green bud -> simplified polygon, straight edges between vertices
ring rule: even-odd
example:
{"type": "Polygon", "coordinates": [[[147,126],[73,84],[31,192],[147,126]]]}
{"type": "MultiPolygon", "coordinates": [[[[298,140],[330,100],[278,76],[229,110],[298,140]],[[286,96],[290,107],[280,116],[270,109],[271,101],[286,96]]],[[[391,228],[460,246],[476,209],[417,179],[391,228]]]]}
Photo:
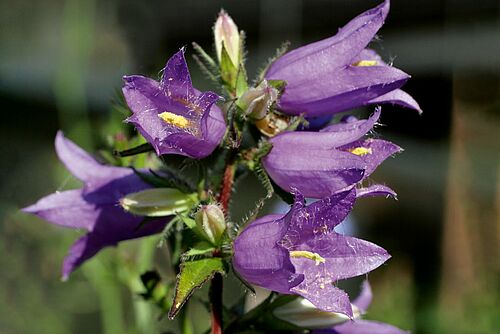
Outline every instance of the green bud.
{"type": "Polygon", "coordinates": [[[217,55],[219,62],[221,62],[222,56],[222,49],[224,45],[232,63],[236,68],[238,67],[241,54],[240,48],[241,44],[240,39],[240,34],[236,25],[230,16],[223,10],[221,10],[214,26],[214,34],[215,44],[217,55]]]}
{"type": "Polygon", "coordinates": [[[223,212],[218,205],[210,204],[201,206],[197,213],[195,215],[195,220],[200,231],[206,238],[210,242],[215,245],[219,244],[224,233],[226,228],[225,217],[223,212]]]}
{"type": "Polygon", "coordinates": [[[273,103],[277,100],[279,92],[277,89],[268,84],[268,81],[264,79],[257,87],[253,87],[247,90],[237,101],[237,105],[244,111],[245,115],[249,116],[254,119],[263,119],[267,115],[269,110],[273,103]]]}
{"type": "MultiPolygon", "coordinates": [[[[351,319],[346,315],[341,313],[323,311],[317,308],[309,301],[303,298],[298,298],[295,300],[277,308],[273,312],[274,316],[280,319],[299,327],[313,329],[328,328],[347,321],[351,319]]],[[[354,305],[350,305],[352,306],[354,318],[359,318],[360,314],[360,310],[354,305]]]]}
{"type": "Polygon", "coordinates": [[[196,194],[185,194],[176,189],[170,188],[153,188],[129,194],[120,200],[120,205],[127,211],[134,214],[143,216],[156,217],[174,215],[174,214],[188,211],[197,201],[196,194]]]}

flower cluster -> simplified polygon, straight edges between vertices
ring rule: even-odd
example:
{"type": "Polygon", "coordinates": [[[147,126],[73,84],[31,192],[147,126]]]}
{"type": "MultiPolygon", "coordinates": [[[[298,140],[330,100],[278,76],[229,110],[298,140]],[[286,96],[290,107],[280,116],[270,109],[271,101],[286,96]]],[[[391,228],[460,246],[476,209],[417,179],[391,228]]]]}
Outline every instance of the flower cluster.
{"type": "MultiPolygon", "coordinates": [[[[277,55],[260,75],[253,87],[248,83],[242,34],[225,11],[221,11],[214,27],[216,58],[212,58],[198,44],[193,44],[201,70],[222,88],[221,93],[203,92],[193,87],[183,47],[168,60],[159,81],[140,75],[124,76],[123,95],[132,114],[125,121],[131,123],[148,144],[116,153],[122,157],[134,154],[147,154],[151,156],[179,155],[202,171],[194,183],[169,166],[168,172],[146,168],[151,166],[118,167],[100,163],[59,132],[55,144],[59,158],[73,175],[83,182],[83,188],[54,193],[23,209],[54,224],[88,231],[71,248],[63,263],[62,276],[66,280],[73,271],[103,248],[127,240],[160,233],[169,241],[169,234],[191,229],[196,243],[173,243],[174,253],[185,254],[173,262],[179,272],[175,286],[170,289],[173,297],[168,316],[173,318],[195,289],[210,279],[215,281],[227,273],[229,264],[243,284],[259,286],[275,292],[266,302],[268,310],[273,308],[279,295],[299,295],[299,309],[292,303],[276,309],[272,318],[319,333],[402,333],[392,326],[357,319],[371,301],[371,291],[366,283],[361,297],[352,303],[347,294],[336,285],[337,281],[367,274],[391,258],[386,250],[368,241],[338,233],[334,228],[345,220],[360,197],[381,195],[396,197],[395,192],[387,186],[366,181],[383,161],[401,151],[400,147],[388,141],[374,138],[372,134],[382,112],[378,105],[366,120],[347,113],[340,121],[333,122],[333,115],[363,106],[390,103],[421,111],[416,101],[399,88],[409,79],[409,75],[383,61],[377,53],[367,47],[383,24],[389,10],[389,0],[385,0],[382,4],[358,16],[329,38],[277,55]],[[231,220],[229,206],[234,180],[248,171],[254,172],[268,193],[252,211],[249,219],[239,224],[231,220]],[[275,193],[292,204],[288,213],[258,216],[262,206],[275,193]],[[309,321],[293,323],[297,314],[309,321]]],[[[252,317],[234,313],[232,323],[222,326],[217,298],[212,298],[213,326],[236,332],[243,325],[252,327],[256,333],[267,317],[257,312],[252,317]]]]}

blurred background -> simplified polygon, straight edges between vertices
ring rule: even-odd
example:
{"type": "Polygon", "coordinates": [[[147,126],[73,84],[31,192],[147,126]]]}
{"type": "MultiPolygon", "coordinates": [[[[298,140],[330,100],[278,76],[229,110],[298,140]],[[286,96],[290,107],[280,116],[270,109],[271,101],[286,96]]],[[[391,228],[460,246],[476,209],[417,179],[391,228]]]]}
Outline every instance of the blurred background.
{"type": "MultiPolygon", "coordinates": [[[[142,290],[137,275],[153,266],[150,262],[162,255],[154,239],[124,243],[117,249],[106,249],[76,272],[67,283],[60,282],[60,265],[68,247],[78,236],[78,232],[58,228],[18,211],[46,194],[78,185],[58,161],[53,148],[53,141],[57,128],[90,152],[102,147],[107,133],[117,130],[124,116],[111,108],[120,98],[121,76],[125,74],[144,74],[156,77],[168,58],[182,46],[188,46],[187,55],[194,83],[199,89],[213,89],[191,59],[191,40],[212,51],[212,25],[220,8],[224,8],[247,34],[248,68],[251,77],[283,41],[289,40],[293,48],[332,35],[350,19],[380,2],[371,0],[260,0],[219,1],[48,0],[0,1],[0,95],[2,119],[0,123],[0,333],[157,333],[177,329],[152,306],[144,303],[137,294],[142,290]]],[[[368,318],[387,322],[416,333],[500,333],[500,2],[496,0],[393,0],[390,15],[372,46],[387,60],[413,76],[405,88],[421,105],[424,115],[391,106],[383,107],[382,124],[377,133],[405,147],[405,152],[381,166],[372,179],[388,184],[398,192],[399,201],[380,198],[360,200],[350,218],[348,231],[385,247],[394,256],[387,264],[370,274],[375,296],[368,318]]],[[[241,213],[249,208],[238,203],[253,203],[262,192],[255,180],[248,179],[240,186],[250,190],[236,194],[232,208],[241,213]]],[[[195,330],[203,331],[208,320],[201,304],[194,303],[195,330]]],[[[228,289],[225,298],[236,300],[237,293],[228,289]]]]}

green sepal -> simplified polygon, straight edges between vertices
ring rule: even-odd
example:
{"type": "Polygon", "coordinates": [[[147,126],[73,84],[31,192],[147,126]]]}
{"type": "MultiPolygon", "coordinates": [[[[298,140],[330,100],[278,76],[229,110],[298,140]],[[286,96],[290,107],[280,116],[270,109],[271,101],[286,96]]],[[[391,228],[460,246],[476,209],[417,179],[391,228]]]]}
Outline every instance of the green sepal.
{"type": "Polygon", "coordinates": [[[201,241],[196,244],[190,249],[181,256],[185,259],[186,259],[197,256],[204,255],[211,253],[215,250],[215,247],[210,243],[206,241],[201,241]]]}
{"type": "Polygon", "coordinates": [[[287,52],[290,45],[290,41],[286,41],[281,44],[281,45],[276,51],[274,56],[268,59],[268,60],[264,67],[260,70],[258,75],[255,81],[257,83],[263,80],[267,71],[273,62],[283,55],[287,52]]]}
{"type": "Polygon", "coordinates": [[[270,79],[272,80],[267,80],[269,86],[270,86],[276,89],[281,93],[285,88],[287,84],[287,82],[283,80],[276,80],[270,79]]]}
{"type": "Polygon", "coordinates": [[[194,204],[198,201],[197,194],[185,194],[176,189],[170,188],[152,188],[133,193],[128,194],[119,201],[123,209],[137,215],[151,217],[161,217],[174,215],[178,213],[189,211],[194,204]]]}
{"type": "Polygon", "coordinates": [[[154,151],[154,149],[151,144],[147,143],[142,144],[132,148],[120,151],[116,150],[112,153],[116,156],[119,157],[126,157],[144,153],[154,151]]]}
{"type": "Polygon", "coordinates": [[[177,277],[174,299],[168,315],[169,319],[173,319],[182,307],[191,296],[196,289],[200,288],[203,284],[211,279],[217,273],[225,275],[226,271],[224,263],[221,258],[206,258],[204,259],[182,263],[180,267],[180,271],[177,277]]]}
{"type": "Polygon", "coordinates": [[[236,85],[238,70],[235,64],[233,64],[227,51],[223,43],[221,54],[220,68],[221,78],[223,83],[226,88],[232,95],[235,93],[236,85]]]}
{"type": "Polygon", "coordinates": [[[218,69],[217,65],[214,59],[210,56],[208,54],[200,45],[195,42],[191,42],[194,49],[197,53],[200,58],[200,59],[204,61],[204,63],[213,75],[217,75],[218,69]]]}

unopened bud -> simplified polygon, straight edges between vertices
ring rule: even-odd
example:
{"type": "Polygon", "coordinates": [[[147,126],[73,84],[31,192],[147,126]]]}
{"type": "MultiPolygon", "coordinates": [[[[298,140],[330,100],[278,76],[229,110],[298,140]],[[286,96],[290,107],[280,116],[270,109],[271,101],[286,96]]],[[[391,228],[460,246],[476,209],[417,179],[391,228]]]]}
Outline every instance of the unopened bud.
{"type": "MultiPolygon", "coordinates": [[[[347,315],[340,313],[323,311],[317,308],[309,301],[303,298],[299,298],[291,302],[275,309],[273,314],[278,318],[299,327],[313,329],[328,328],[350,320],[350,319],[347,315]]],[[[360,311],[356,306],[351,304],[353,311],[354,318],[358,318],[360,315],[360,311]]]]}
{"type": "Polygon", "coordinates": [[[188,211],[193,206],[196,201],[196,194],[185,194],[176,189],[168,188],[153,188],[129,194],[120,200],[120,205],[127,211],[134,214],[143,216],[156,217],[173,215],[177,213],[188,211]]]}
{"type": "Polygon", "coordinates": [[[199,228],[201,233],[214,245],[218,245],[224,233],[226,228],[225,217],[223,212],[218,206],[213,204],[201,206],[199,210],[195,216],[195,220],[199,228]]]}
{"type": "Polygon", "coordinates": [[[249,116],[254,119],[263,119],[267,114],[269,110],[273,103],[277,100],[279,92],[276,88],[273,87],[268,84],[267,80],[264,79],[257,87],[248,89],[238,100],[237,103],[240,108],[245,111],[245,115],[249,116]]]}
{"type": "Polygon", "coordinates": [[[240,36],[238,28],[230,16],[223,10],[221,10],[214,26],[214,30],[215,44],[217,55],[219,62],[221,61],[222,50],[222,46],[224,46],[234,66],[237,68],[239,64],[240,56],[240,36]]]}

